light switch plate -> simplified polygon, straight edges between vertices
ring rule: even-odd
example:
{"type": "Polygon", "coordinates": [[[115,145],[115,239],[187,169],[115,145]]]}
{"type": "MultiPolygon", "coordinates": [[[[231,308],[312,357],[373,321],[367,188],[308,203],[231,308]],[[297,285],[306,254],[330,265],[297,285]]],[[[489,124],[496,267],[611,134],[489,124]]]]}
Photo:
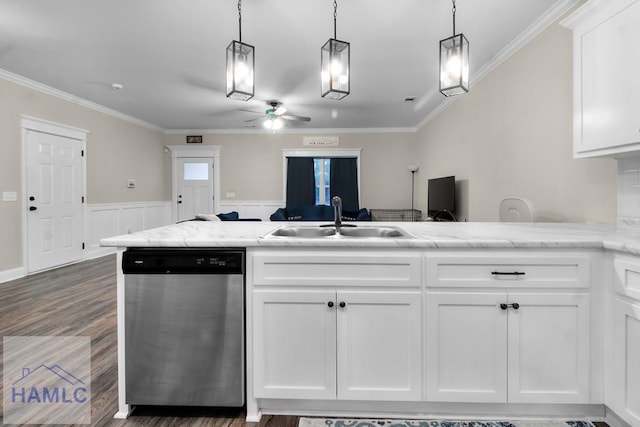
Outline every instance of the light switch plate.
{"type": "Polygon", "coordinates": [[[129,179],[127,182],[127,188],[135,188],[135,184],[136,184],[134,179],[129,179]]]}
{"type": "Polygon", "coordinates": [[[234,192],[226,192],[226,198],[228,199],[232,199],[236,198],[236,193],[234,192]]]}
{"type": "Polygon", "coordinates": [[[2,200],[5,201],[10,202],[17,201],[17,192],[3,192],[2,195],[2,200]]]}

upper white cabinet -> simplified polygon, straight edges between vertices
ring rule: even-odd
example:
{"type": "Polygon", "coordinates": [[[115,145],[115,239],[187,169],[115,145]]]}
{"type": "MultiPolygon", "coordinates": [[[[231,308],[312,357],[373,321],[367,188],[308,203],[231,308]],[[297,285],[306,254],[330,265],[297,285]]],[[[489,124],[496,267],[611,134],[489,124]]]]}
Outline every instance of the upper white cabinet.
{"type": "Polygon", "coordinates": [[[574,31],[574,157],[612,156],[619,157],[640,151],[640,56],[638,52],[640,45],[640,0],[591,0],[562,23],[574,31]]]}

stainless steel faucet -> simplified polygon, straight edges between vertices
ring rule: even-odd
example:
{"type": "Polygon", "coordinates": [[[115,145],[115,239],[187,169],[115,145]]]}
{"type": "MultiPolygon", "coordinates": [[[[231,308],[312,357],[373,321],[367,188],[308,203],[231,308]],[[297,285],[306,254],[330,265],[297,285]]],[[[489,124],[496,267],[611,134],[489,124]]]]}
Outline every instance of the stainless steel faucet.
{"type": "Polygon", "coordinates": [[[342,215],[342,201],[340,197],[335,195],[332,199],[332,204],[334,208],[334,225],[336,229],[336,231],[340,231],[339,230],[342,225],[341,219],[342,215]]]}

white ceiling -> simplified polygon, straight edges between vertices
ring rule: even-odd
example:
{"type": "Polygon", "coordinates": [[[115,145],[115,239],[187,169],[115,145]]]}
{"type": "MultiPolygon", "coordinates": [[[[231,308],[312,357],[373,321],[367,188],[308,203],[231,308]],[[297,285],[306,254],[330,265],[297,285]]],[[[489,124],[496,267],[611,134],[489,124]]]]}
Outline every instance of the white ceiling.
{"type": "MultiPolygon", "coordinates": [[[[266,101],[276,99],[284,103],[291,114],[311,116],[311,123],[296,123],[292,126],[299,129],[376,128],[415,128],[446,99],[438,91],[438,41],[452,35],[451,0],[338,0],[337,38],[351,43],[351,94],[339,102],[320,98],[320,48],[333,34],[333,0],[243,0],[242,42],[254,45],[256,50],[256,93],[252,100],[246,102],[225,98],[225,49],[232,40],[238,38],[237,0],[1,0],[0,5],[0,68],[167,130],[245,129],[257,115],[237,110],[241,108],[264,110],[266,101]],[[115,91],[110,87],[113,82],[123,84],[124,90],[115,91]],[[412,104],[403,100],[408,96],[418,97],[412,104]]],[[[471,80],[516,38],[537,22],[565,10],[571,0],[457,0],[457,30],[464,33],[470,43],[471,80]]]]}

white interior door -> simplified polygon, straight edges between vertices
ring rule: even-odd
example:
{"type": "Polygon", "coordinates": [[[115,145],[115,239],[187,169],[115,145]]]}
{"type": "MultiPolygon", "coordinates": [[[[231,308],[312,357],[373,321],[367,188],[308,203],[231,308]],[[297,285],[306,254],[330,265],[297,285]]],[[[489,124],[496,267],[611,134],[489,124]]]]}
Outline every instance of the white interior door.
{"type": "Polygon", "coordinates": [[[83,201],[82,161],[83,141],[52,134],[26,130],[26,143],[27,239],[28,272],[42,270],[82,259],[83,231],[82,205],[83,201]]]}
{"type": "Polygon", "coordinates": [[[177,163],[178,167],[177,186],[177,221],[189,220],[194,218],[196,214],[210,214],[214,213],[214,197],[213,158],[188,158],[184,157],[178,159],[177,163]]]}

